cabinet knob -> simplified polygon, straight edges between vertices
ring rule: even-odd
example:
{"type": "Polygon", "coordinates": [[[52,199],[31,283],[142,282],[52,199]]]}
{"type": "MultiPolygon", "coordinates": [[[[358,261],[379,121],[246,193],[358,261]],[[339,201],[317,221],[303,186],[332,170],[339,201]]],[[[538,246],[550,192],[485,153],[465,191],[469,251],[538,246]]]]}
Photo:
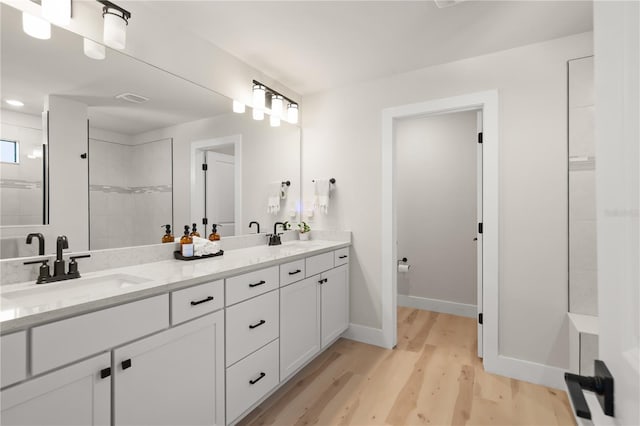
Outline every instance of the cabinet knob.
{"type": "Polygon", "coordinates": [[[111,376],[111,369],[112,368],[108,367],[103,369],[100,371],[100,377],[103,379],[108,377],[111,376]]]}
{"type": "Polygon", "coordinates": [[[132,362],[131,359],[128,359],[121,362],[121,366],[122,370],[125,370],[131,367],[132,366],[132,362]]]}

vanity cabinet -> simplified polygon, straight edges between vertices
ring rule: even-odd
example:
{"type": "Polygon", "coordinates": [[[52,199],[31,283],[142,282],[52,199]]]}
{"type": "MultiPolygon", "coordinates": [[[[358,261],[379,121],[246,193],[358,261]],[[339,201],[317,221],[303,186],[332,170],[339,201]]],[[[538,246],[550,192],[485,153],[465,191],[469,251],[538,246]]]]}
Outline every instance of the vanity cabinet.
{"type": "Polygon", "coordinates": [[[3,426],[22,425],[101,425],[107,426],[111,424],[111,385],[112,377],[110,373],[111,358],[108,352],[89,359],[38,377],[2,391],[0,400],[1,406],[0,421],[3,426]]]}
{"type": "Polygon", "coordinates": [[[323,349],[341,335],[349,327],[349,296],[348,273],[348,265],[343,265],[321,274],[321,328],[321,348],[323,349]]]}
{"type": "Polygon", "coordinates": [[[114,425],[224,425],[224,313],[220,311],[117,349],[113,351],[114,370],[114,425]]]}

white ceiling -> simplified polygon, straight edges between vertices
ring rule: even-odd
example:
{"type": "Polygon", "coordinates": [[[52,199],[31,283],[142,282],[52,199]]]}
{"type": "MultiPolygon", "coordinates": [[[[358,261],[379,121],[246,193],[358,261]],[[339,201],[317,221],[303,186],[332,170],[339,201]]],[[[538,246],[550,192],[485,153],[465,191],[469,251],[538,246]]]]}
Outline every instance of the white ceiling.
{"type": "Polygon", "coordinates": [[[2,98],[2,108],[29,114],[40,114],[43,110],[44,99],[48,95],[59,95],[86,103],[89,107],[89,116],[92,127],[133,135],[164,127],[231,112],[231,100],[216,93],[111,49],[107,49],[107,58],[101,61],[90,59],[83,54],[83,37],[57,27],[52,27],[52,37],[48,40],[38,40],[27,35],[22,31],[20,13],[7,5],[1,4],[1,41],[0,86],[2,98]],[[150,98],[147,103],[135,104],[114,98],[124,92],[130,92],[150,98]],[[4,99],[20,99],[26,106],[18,108],[7,105],[4,99]]]}
{"type": "Polygon", "coordinates": [[[587,31],[592,30],[592,3],[588,1],[469,1],[441,10],[430,0],[408,1],[183,1],[146,1],[146,5],[167,25],[179,27],[211,42],[301,94],[307,94],[335,87],[385,76],[587,31]]]}

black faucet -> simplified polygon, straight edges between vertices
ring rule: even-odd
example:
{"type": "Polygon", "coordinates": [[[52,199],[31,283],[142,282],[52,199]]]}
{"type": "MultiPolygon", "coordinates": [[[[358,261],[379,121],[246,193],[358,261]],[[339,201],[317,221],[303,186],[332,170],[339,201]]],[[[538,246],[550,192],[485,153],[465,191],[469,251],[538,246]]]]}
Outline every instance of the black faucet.
{"type": "Polygon", "coordinates": [[[75,259],[90,257],[90,254],[73,256],[70,257],[69,269],[68,274],[65,270],[65,262],[63,259],[63,250],[69,248],[67,236],[58,236],[56,243],[56,259],[54,263],[54,271],[53,275],[49,275],[49,268],[48,263],[49,259],[44,259],[26,262],[23,264],[41,264],[36,284],[48,283],[66,280],[70,279],[79,278],[80,274],[78,270],[78,264],[75,259]]]}
{"type": "Polygon", "coordinates": [[[249,228],[250,228],[255,224],[257,228],[257,232],[255,233],[259,234],[260,232],[260,224],[256,221],[251,221],[249,224],[249,228]]]}
{"type": "Polygon", "coordinates": [[[277,234],[277,226],[279,225],[283,227],[284,229],[285,224],[281,222],[276,222],[274,225],[274,230],[273,234],[269,235],[269,240],[268,245],[270,246],[277,245],[281,245],[281,240],[280,235],[282,234],[277,234]]]}
{"type": "Polygon", "coordinates": [[[31,244],[34,237],[38,239],[39,246],[38,247],[38,255],[40,256],[44,255],[45,247],[45,239],[42,233],[31,233],[27,235],[26,240],[26,244],[31,244]]]}
{"type": "Polygon", "coordinates": [[[63,250],[69,248],[67,236],[62,235],[57,237],[56,246],[56,259],[54,263],[54,277],[61,276],[65,274],[65,262],[63,259],[63,250]]]}

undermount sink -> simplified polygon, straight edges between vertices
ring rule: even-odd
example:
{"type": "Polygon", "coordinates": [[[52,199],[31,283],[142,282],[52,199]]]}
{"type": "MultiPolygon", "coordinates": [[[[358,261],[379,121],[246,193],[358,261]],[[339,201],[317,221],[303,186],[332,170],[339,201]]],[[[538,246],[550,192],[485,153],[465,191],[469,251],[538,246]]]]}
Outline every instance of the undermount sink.
{"type": "Polygon", "coordinates": [[[141,277],[125,274],[114,274],[98,277],[84,278],[48,284],[33,284],[13,290],[6,291],[2,293],[2,299],[12,302],[26,301],[37,304],[40,301],[49,302],[53,299],[68,298],[91,298],[116,291],[131,288],[152,280],[141,277]]]}

